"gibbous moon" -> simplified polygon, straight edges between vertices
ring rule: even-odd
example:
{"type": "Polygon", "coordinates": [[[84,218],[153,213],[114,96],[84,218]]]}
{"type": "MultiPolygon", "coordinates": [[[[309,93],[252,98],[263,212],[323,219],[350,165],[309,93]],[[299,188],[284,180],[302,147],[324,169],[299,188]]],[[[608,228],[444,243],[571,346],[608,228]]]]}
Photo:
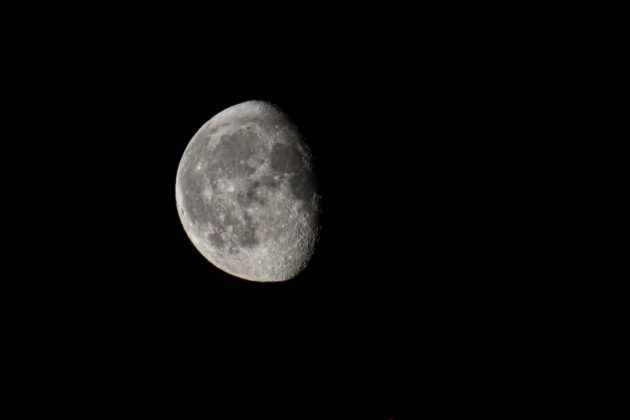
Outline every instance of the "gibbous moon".
{"type": "Polygon", "coordinates": [[[283,112],[269,103],[258,101],[249,101],[228,108],[217,114],[201,127],[189,143],[180,162],[176,179],[176,202],[180,218],[187,235],[200,253],[218,268],[237,277],[258,282],[277,282],[291,279],[304,269],[313,253],[319,230],[320,197],[311,164],[312,156],[298,129],[283,112]]]}

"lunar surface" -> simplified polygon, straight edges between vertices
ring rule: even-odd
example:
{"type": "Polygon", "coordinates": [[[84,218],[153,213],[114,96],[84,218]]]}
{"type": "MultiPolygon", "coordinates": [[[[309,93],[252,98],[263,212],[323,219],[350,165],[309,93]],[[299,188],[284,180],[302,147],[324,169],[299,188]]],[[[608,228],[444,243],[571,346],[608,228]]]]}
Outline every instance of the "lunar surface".
{"type": "Polygon", "coordinates": [[[244,279],[262,282],[276,282],[291,279],[305,268],[313,253],[319,232],[320,197],[312,167],[312,156],[302,135],[286,114],[269,103],[258,101],[249,101],[228,108],[216,115],[200,128],[189,143],[180,162],[176,179],[176,203],[183,227],[194,245],[204,257],[221,270],[244,279]]]}

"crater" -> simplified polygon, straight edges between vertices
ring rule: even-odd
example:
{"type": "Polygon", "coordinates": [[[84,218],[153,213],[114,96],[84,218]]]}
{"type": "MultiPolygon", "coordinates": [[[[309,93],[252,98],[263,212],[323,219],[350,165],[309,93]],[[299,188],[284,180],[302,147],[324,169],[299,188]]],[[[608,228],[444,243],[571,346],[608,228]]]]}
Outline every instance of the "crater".
{"type": "Polygon", "coordinates": [[[233,206],[218,199],[213,199],[211,204],[208,208],[208,212],[209,220],[213,228],[207,235],[208,241],[212,243],[216,248],[227,250],[231,253],[237,253],[240,248],[252,248],[260,242],[256,236],[257,224],[247,213],[233,206]]]}

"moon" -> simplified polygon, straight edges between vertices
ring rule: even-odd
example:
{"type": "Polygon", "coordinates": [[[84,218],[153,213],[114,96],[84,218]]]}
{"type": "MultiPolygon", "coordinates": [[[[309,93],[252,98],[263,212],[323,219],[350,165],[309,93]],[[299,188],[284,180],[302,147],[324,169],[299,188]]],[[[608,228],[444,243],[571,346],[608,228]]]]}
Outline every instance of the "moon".
{"type": "Polygon", "coordinates": [[[312,164],[312,154],[299,130],[286,114],[272,104],[261,101],[248,101],[230,107],[220,112],[203,125],[189,142],[180,161],[176,178],[176,203],[181,222],[189,238],[200,253],[216,267],[239,278],[260,282],[278,282],[288,280],[299,274],[307,265],[314,251],[320,230],[320,204],[321,198],[312,164]]]}

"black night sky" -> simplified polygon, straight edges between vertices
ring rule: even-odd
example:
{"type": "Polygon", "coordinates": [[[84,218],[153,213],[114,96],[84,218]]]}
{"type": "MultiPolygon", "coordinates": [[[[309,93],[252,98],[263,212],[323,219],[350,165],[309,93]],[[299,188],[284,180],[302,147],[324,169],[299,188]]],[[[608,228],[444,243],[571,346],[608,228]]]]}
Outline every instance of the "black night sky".
{"type": "Polygon", "coordinates": [[[26,73],[34,92],[24,106],[38,117],[38,154],[50,169],[36,181],[38,199],[51,207],[44,218],[34,206],[32,218],[51,240],[42,246],[24,245],[41,264],[26,264],[33,273],[22,296],[39,310],[26,313],[39,346],[49,349],[46,361],[32,357],[52,388],[62,377],[73,383],[77,397],[92,405],[116,406],[121,401],[179,414],[182,406],[211,406],[229,400],[245,406],[259,397],[272,413],[287,400],[309,412],[321,410],[328,419],[359,411],[384,419],[425,404],[447,404],[453,393],[463,405],[485,401],[466,396],[487,373],[484,366],[499,364],[518,340],[510,334],[526,321],[520,309],[533,297],[553,296],[555,289],[540,284],[527,262],[540,256],[518,238],[535,231],[535,208],[524,198],[528,193],[521,171],[537,140],[529,135],[535,115],[515,105],[514,99],[534,95],[535,81],[512,72],[507,55],[466,47],[466,36],[451,42],[444,34],[423,44],[386,42],[378,35],[345,44],[298,43],[298,47],[268,50],[265,38],[241,49],[217,47],[200,36],[175,42],[165,35],[151,41],[139,34],[124,42],[96,36],[83,49],[74,33],[52,41],[38,40],[39,63],[51,63],[45,73],[35,65],[26,73]],[[175,203],[175,176],[182,153],[197,129],[219,111],[248,99],[268,100],[283,109],[304,133],[314,154],[323,197],[322,239],[308,268],[293,280],[279,284],[256,284],[227,275],[207,262],[193,247],[179,221],[175,203]]]}
{"type": "Polygon", "coordinates": [[[131,81],[109,92],[106,85],[96,91],[107,98],[108,106],[86,111],[101,130],[86,151],[97,156],[83,164],[91,180],[81,185],[81,205],[94,210],[97,220],[84,214],[73,251],[81,260],[71,265],[73,273],[61,282],[69,305],[72,339],[97,340],[105,375],[112,370],[125,379],[131,374],[142,386],[171,389],[173,381],[182,381],[180,392],[217,380],[228,394],[239,394],[242,387],[269,389],[271,377],[279,393],[287,392],[308,404],[359,406],[381,414],[415,398],[413,384],[427,374],[442,382],[461,361],[460,350],[470,357],[469,341],[481,336],[484,324],[503,303],[493,300],[503,283],[493,278],[501,268],[501,251],[488,247],[487,219],[498,210],[488,204],[483,136],[470,134],[476,123],[455,99],[464,93],[444,76],[426,73],[420,78],[406,73],[401,84],[393,77],[357,82],[342,73],[319,80],[313,72],[297,78],[249,80],[245,71],[217,86],[210,73],[181,71],[175,77],[137,85],[131,81]],[[208,263],[193,247],[181,226],[173,198],[176,168],[189,139],[205,121],[224,108],[249,99],[265,99],[281,107],[303,131],[314,153],[323,196],[323,227],[321,240],[310,265],[297,278],[282,284],[258,284],[231,277],[208,263]],[[305,390],[315,385],[320,391],[313,395],[305,390]]]}

